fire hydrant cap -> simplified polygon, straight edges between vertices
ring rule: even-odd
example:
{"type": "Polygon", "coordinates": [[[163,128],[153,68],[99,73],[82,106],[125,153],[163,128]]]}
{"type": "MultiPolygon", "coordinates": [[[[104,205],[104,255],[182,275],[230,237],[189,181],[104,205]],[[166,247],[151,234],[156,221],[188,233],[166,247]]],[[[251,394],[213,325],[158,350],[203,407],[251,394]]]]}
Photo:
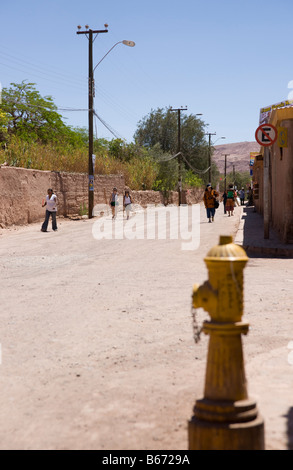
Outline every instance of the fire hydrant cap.
{"type": "Polygon", "coordinates": [[[230,236],[222,235],[219,240],[219,244],[211,248],[206,257],[205,260],[218,259],[220,258],[222,260],[226,259],[233,260],[231,259],[242,261],[247,261],[248,258],[244,249],[238,245],[233,243],[233,238],[230,236]]]}

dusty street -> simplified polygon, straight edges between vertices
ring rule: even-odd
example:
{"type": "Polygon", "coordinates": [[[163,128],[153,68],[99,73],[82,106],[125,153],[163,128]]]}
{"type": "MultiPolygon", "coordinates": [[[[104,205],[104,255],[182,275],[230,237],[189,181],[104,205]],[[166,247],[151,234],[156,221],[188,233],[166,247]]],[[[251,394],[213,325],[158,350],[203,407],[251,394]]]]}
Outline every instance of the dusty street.
{"type": "MultiPolygon", "coordinates": [[[[233,218],[225,216],[221,205],[214,223],[209,224],[201,206],[200,247],[194,250],[182,250],[182,241],[174,239],[95,239],[91,231],[97,220],[58,220],[59,232],[40,233],[40,224],[0,231],[0,297],[1,319],[0,338],[2,357],[0,368],[0,449],[26,449],[187,450],[187,422],[190,418],[195,400],[203,395],[208,338],[203,336],[198,344],[194,344],[191,315],[191,301],[192,285],[207,280],[207,271],[203,259],[211,247],[218,243],[219,235],[236,234],[242,210],[237,207],[233,218]]],[[[244,272],[245,284],[244,319],[250,323],[250,333],[242,339],[249,395],[256,398],[259,410],[264,419],[266,449],[287,449],[293,447],[290,432],[293,409],[293,363],[289,354],[293,349],[293,259],[277,258],[271,259],[255,256],[250,259],[244,272]]],[[[199,321],[207,317],[206,312],[198,311],[199,321]]]]}

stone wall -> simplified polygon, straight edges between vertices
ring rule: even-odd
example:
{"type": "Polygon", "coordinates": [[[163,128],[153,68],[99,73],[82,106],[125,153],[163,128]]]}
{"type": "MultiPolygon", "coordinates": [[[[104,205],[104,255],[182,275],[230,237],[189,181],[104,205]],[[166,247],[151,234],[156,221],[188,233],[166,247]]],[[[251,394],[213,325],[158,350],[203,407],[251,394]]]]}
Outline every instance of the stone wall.
{"type": "MultiPolygon", "coordinates": [[[[83,209],[88,207],[88,178],[87,174],[56,172],[35,170],[4,166],[0,166],[0,227],[7,227],[13,225],[23,225],[34,222],[38,222],[44,218],[45,210],[42,206],[42,202],[45,198],[48,188],[52,188],[58,197],[58,214],[65,217],[80,215],[83,209]]],[[[95,175],[95,184],[94,204],[108,204],[113,187],[117,187],[119,195],[123,195],[126,188],[123,175],[95,175]]],[[[150,204],[178,204],[178,193],[174,191],[168,193],[168,197],[157,191],[133,191],[128,187],[135,203],[145,207],[150,204]]],[[[202,200],[203,190],[195,189],[184,192],[186,203],[193,204],[202,200]]]]}

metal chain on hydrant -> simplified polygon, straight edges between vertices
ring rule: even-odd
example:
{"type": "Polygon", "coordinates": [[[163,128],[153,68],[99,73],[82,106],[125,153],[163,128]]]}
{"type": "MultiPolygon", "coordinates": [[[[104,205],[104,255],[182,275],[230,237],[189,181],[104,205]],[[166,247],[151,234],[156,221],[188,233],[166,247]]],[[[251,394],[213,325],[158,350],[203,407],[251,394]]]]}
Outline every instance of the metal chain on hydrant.
{"type": "Polygon", "coordinates": [[[202,331],[202,327],[199,326],[197,321],[197,317],[196,312],[197,314],[197,309],[193,307],[193,304],[191,307],[191,313],[193,324],[193,332],[194,340],[196,344],[200,341],[200,335],[202,331]]]}

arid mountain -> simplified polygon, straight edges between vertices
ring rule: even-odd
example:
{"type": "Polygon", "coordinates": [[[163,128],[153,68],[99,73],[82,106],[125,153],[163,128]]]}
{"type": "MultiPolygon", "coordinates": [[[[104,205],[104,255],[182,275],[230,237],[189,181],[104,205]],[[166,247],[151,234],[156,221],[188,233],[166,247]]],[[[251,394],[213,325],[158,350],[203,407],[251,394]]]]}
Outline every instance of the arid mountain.
{"type": "Polygon", "coordinates": [[[227,155],[227,165],[226,170],[228,174],[233,171],[233,164],[236,172],[249,172],[250,152],[260,152],[260,145],[256,142],[240,142],[238,143],[234,143],[215,146],[215,150],[212,156],[213,161],[217,164],[220,173],[224,173],[225,155],[227,155]]]}

